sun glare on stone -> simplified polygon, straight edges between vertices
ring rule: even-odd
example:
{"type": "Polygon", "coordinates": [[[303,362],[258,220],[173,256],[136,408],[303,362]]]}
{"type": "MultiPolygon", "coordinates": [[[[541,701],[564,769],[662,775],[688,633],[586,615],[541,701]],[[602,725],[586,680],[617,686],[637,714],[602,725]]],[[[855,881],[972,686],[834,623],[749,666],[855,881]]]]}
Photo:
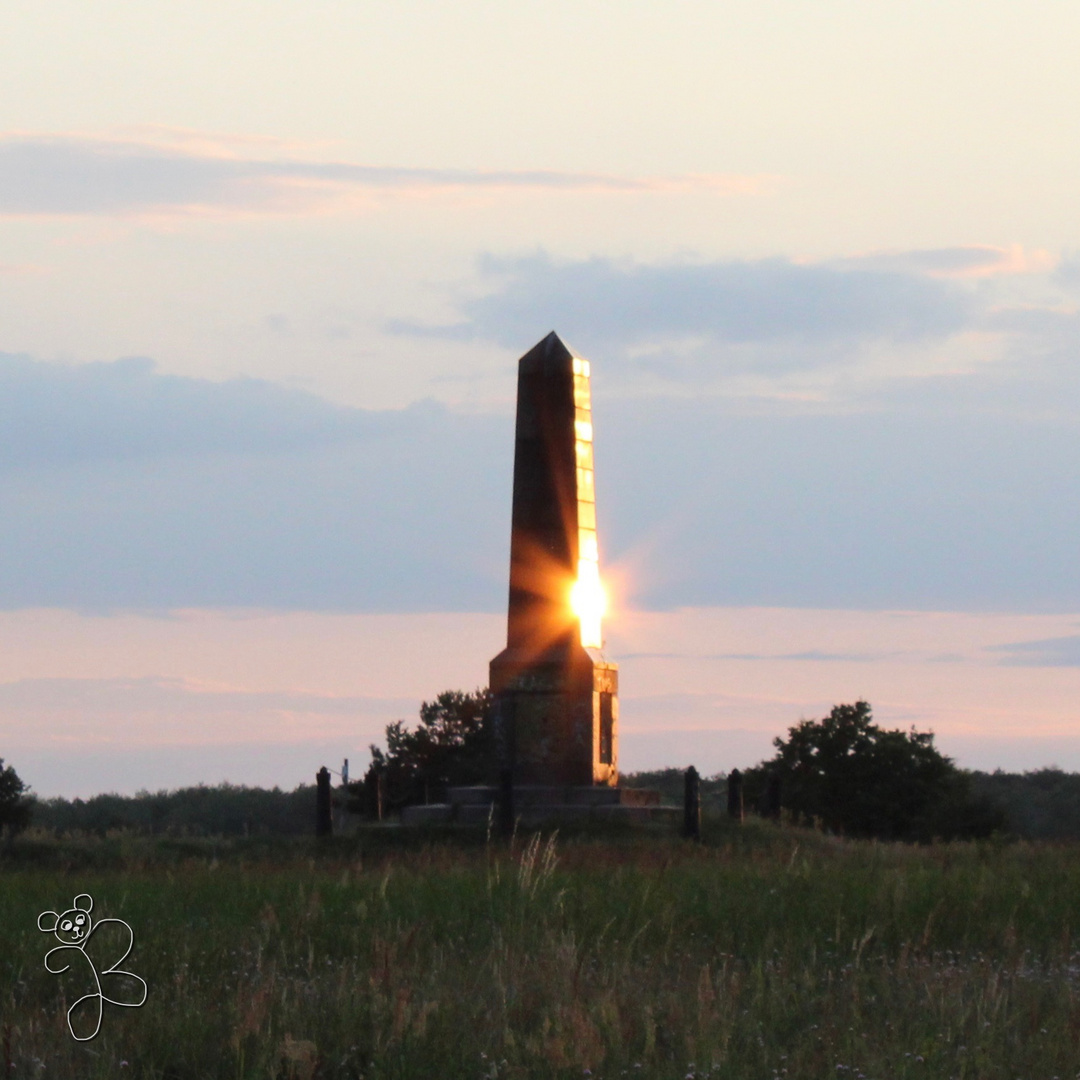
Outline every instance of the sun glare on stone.
{"type": "Polygon", "coordinates": [[[578,578],[571,590],[571,607],[580,624],[581,642],[584,647],[600,648],[602,644],[601,631],[601,621],[606,609],[606,595],[600,579],[597,563],[582,558],[578,564],[578,578]]]}

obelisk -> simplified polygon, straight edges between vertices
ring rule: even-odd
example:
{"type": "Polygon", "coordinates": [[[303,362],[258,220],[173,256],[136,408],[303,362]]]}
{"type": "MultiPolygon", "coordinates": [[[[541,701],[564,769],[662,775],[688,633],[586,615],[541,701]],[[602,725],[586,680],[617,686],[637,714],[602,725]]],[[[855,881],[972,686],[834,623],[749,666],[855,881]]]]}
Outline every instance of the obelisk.
{"type": "Polygon", "coordinates": [[[553,331],[520,359],[518,369],[507,646],[490,664],[490,687],[496,698],[496,725],[502,766],[511,770],[515,785],[616,785],[618,777],[618,668],[602,655],[601,619],[603,604],[596,525],[590,363],[572,354],[553,331]]]}

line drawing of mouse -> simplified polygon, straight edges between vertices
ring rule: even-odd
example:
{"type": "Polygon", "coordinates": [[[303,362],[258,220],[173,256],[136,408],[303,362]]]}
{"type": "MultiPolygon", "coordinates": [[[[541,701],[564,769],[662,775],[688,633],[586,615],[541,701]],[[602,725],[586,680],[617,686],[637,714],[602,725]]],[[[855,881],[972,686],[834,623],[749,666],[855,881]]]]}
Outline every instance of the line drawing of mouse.
{"type": "Polygon", "coordinates": [[[133,933],[130,926],[121,919],[108,918],[93,922],[90,915],[93,905],[92,897],[84,892],[75,897],[72,908],[60,914],[50,910],[38,915],[37,926],[42,932],[53,933],[61,944],[48,952],[44,959],[45,969],[57,975],[69,970],[77,954],[83,957],[92,974],[96,990],[81,997],[72,1004],[67,1012],[67,1024],[72,1037],[78,1041],[90,1041],[100,1032],[104,1002],[123,1007],[140,1007],[146,1002],[148,986],[142,978],[119,967],[127,958],[133,945],[133,933]],[[86,948],[93,934],[108,924],[117,924],[126,931],[127,943],[122,955],[112,964],[99,970],[86,948]],[[90,1003],[93,1031],[89,1034],[77,1034],[72,1014],[85,1003],[90,1003]],[[140,1000],[118,1000],[118,996],[127,978],[142,986],[140,1000]],[[63,967],[51,965],[50,958],[69,960],[63,967]],[[106,978],[107,993],[102,988],[102,979],[106,978]],[[108,976],[119,976],[119,979],[107,979],[108,976]]]}

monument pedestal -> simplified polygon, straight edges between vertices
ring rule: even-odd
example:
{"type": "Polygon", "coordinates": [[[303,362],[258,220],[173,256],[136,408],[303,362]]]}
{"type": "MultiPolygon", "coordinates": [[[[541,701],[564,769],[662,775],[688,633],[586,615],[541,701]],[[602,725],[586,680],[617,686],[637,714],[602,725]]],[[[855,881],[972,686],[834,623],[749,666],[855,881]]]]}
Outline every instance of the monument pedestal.
{"type": "Polygon", "coordinates": [[[618,776],[618,669],[597,650],[583,647],[571,638],[537,656],[526,650],[508,647],[490,662],[489,685],[495,699],[495,728],[501,768],[511,770],[515,785],[573,786],[578,785],[615,786],[618,776]]]}

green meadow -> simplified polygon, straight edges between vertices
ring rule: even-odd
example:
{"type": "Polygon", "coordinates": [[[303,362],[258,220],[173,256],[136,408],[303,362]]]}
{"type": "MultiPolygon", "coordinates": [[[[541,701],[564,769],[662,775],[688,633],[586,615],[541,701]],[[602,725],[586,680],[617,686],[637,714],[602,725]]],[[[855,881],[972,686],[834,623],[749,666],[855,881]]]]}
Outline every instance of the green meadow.
{"type": "Polygon", "coordinates": [[[388,828],[326,843],[302,840],[174,840],[126,835],[77,840],[24,835],[5,851],[0,866],[0,1054],[9,1077],[300,1078],[763,1078],[1074,1078],[1080,1075],[1080,847],[1016,842],[919,847],[846,841],[754,820],[741,827],[706,821],[704,844],[652,832],[520,836],[510,845],[474,835],[408,833],[388,828]],[[36,928],[39,911],[63,911],[83,891],[95,897],[94,917],[122,917],[134,930],[134,948],[124,967],[146,979],[150,992],[143,1008],[106,1007],[99,1036],[77,1044],[66,1029],[65,1009],[86,990],[75,973],[50,975],[42,959],[56,939],[36,928]]]}

